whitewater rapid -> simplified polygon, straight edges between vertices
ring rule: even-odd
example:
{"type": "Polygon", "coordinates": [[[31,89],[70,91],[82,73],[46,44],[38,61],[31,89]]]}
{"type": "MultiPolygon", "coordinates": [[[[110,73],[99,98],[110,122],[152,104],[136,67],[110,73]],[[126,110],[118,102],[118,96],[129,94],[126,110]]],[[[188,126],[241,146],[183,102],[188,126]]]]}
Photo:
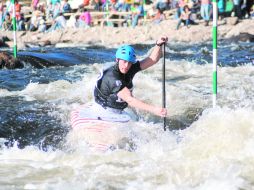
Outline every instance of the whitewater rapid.
{"type": "MultiPolygon", "coordinates": [[[[38,81],[30,81],[22,88],[11,90],[4,88],[0,89],[1,107],[8,115],[1,114],[1,129],[7,126],[10,130],[19,131],[21,141],[15,140],[8,146],[7,139],[2,137],[0,143],[0,189],[57,189],[61,190],[78,189],[123,189],[132,190],[136,189],[183,190],[226,190],[253,189],[254,177],[254,105],[254,68],[252,64],[246,64],[233,67],[218,67],[218,88],[217,107],[212,109],[212,63],[202,64],[184,59],[173,59],[169,56],[166,60],[166,104],[168,111],[167,125],[170,130],[163,132],[162,119],[142,111],[133,111],[139,116],[139,120],[123,124],[116,129],[115,134],[131,140],[131,144],[124,145],[135,145],[135,151],[128,151],[128,147],[102,153],[90,150],[84,139],[86,134],[78,130],[72,130],[70,124],[70,114],[72,110],[83,104],[93,101],[93,88],[99,72],[104,66],[100,63],[76,65],[67,70],[57,67],[43,78],[44,74],[52,70],[19,70],[15,72],[26,72],[37,77],[38,81]],[[23,142],[22,137],[32,138],[21,149],[19,143],[23,142]],[[12,115],[14,120],[20,117],[20,122],[5,121],[5,117],[12,115]],[[55,76],[57,80],[50,80],[50,74],[55,76]],[[30,130],[24,132],[26,125],[30,130]],[[44,84],[40,79],[47,80],[44,84]]],[[[156,105],[161,106],[161,83],[162,61],[159,64],[143,72],[138,73],[134,79],[134,95],[144,101],[156,105]]],[[[183,50],[182,54],[194,54],[193,50],[183,50]]],[[[176,53],[171,48],[166,51],[176,53]]],[[[137,58],[142,59],[144,55],[137,58]]]]}

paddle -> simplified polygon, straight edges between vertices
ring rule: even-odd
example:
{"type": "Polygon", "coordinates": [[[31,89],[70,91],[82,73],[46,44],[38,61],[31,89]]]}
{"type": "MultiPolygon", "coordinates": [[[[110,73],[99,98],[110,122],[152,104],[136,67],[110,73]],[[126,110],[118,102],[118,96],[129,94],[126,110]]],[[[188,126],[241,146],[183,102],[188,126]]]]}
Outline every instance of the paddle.
{"type": "MultiPolygon", "coordinates": [[[[162,107],[165,108],[166,108],[166,98],[165,83],[165,46],[166,46],[164,42],[163,47],[163,57],[162,72],[162,107]]],[[[166,130],[166,117],[163,117],[163,128],[165,132],[166,130]]]]}

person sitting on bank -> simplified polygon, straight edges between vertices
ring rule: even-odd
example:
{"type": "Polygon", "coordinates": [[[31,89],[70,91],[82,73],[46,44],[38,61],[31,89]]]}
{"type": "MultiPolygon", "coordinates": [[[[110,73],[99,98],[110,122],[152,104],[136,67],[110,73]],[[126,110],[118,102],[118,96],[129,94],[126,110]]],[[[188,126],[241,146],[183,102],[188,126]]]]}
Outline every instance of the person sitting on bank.
{"type": "Polygon", "coordinates": [[[144,15],[144,11],[143,4],[138,1],[136,2],[134,2],[134,6],[131,8],[132,16],[132,26],[133,28],[138,25],[138,23],[139,19],[143,17],[144,15]]]}
{"type": "Polygon", "coordinates": [[[9,13],[7,13],[4,20],[3,25],[4,32],[5,31],[11,31],[12,29],[12,21],[11,17],[9,13]]]}
{"type": "Polygon", "coordinates": [[[151,54],[143,60],[139,61],[136,60],[136,56],[133,47],[126,45],[119,47],[116,52],[116,63],[112,66],[104,70],[99,77],[96,83],[94,90],[94,94],[95,102],[99,105],[101,110],[114,110],[119,113],[124,114],[123,110],[129,106],[138,109],[142,110],[147,111],[155,115],[162,117],[166,117],[167,113],[167,109],[165,108],[154,106],[146,103],[134,97],[132,93],[133,85],[132,81],[136,73],[140,71],[144,70],[154,65],[158,62],[162,55],[162,45],[168,42],[168,37],[163,36],[158,39],[154,48],[151,54]]]}
{"type": "Polygon", "coordinates": [[[31,2],[31,6],[32,10],[36,10],[37,7],[38,9],[39,0],[32,0],[31,2]]]}
{"type": "Polygon", "coordinates": [[[80,28],[89,28],[91,24],[92,19],[91,16],[90,12],[89,12],[85,7],[82,11],[81,15],[79,16],[78,25],[80,28]]]}
{"type": "Polygon", "coordinates": [[[191,12],[188,6],[189,5],[185,5],[183,8],[183,10],[180,16],[176,29],[178,30],[182,22],[183,23],[187,26],[188,29],[191,21],[190,22],[190,18],[191,12]]]}
{"type": "Polygon", "coordinates": [[[42,13],[37,9],[39,8],[35,8],[35,12],[34,10],[31,18],[29,24],[28,30],[31,31],[36,31],[38,29],[40,20],[41,19],[41,15],[42,13]]]}
{"type": "Polygon", "coordinates": [[[153,22],[154,24],[158,24],[162,21],[166,19],[165,14],[164,15],[163,10],[158,8],[157,11],[157,12],[153,18],[153,22]]]}
{"type": "Polygon", "coordinates": [[[52,31],[65,29],[66,25],[66,21],[65,17],[64,17],[62,12],[58,13],[58,14],[57,18],[53,20],[53,24],[52,25],[46,32],[52,32],[52,31]]]}
{"type": "Polygon", "coordinates": [[[72,11],[71,8],[70,4],[69,4],[68,0],[63,0],[63,3],[61,9],[63,13],[70,13],[72,11]]]}

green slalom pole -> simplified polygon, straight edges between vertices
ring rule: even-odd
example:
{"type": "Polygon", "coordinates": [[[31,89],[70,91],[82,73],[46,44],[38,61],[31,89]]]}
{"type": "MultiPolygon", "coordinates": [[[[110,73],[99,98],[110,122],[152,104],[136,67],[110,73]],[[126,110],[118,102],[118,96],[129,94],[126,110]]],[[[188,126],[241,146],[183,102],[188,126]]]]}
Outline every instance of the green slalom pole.
{"type": "Polygon", "coordinates": [[[216,105],[217,97],[217,29],[218,13],[218,9],[217,0],[213,0],[213,33],[212,37],[213,39],[213,107],[217,106],[216,105]]]}
{"type": "Polygon", "coordinates": [[[144,14],[144,19],[146,22],[147,17],[146,4],[146,0],[143,0],[143,4],[144,14]]]}
{"type": "Polygon", "coordinates": [[[12,14],[13,14],[12,17],[13,33],[13,42],[14,40],[13,49],[13,53],[15,58],[17,58],[17,45],[16,30],[16,22],[17,24],[16,19],[16,15],[15,4],[15,0],[12,0],[13,11],[12,14]]]}

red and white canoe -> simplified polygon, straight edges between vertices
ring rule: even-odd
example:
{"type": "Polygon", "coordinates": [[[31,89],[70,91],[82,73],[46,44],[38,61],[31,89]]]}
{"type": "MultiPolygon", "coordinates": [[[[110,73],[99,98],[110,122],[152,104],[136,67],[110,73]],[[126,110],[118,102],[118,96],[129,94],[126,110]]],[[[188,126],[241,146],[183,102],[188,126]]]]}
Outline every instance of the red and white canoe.
{"type": "Polygon", "coordinates": [[[91,148],[101,151],[107,150],[121,138],[121,136],[118,131],[119,125],[122,125],[130,120],[130,116],[122,114],[108,113],[107,115],[103,115],[102,111],[97,109],[99,106],[89,105],[83,105],[71,112],[71,125],[74,130],[78,130],[82,129],[82,133],[85,133],[84,138],[91,148]]]}

